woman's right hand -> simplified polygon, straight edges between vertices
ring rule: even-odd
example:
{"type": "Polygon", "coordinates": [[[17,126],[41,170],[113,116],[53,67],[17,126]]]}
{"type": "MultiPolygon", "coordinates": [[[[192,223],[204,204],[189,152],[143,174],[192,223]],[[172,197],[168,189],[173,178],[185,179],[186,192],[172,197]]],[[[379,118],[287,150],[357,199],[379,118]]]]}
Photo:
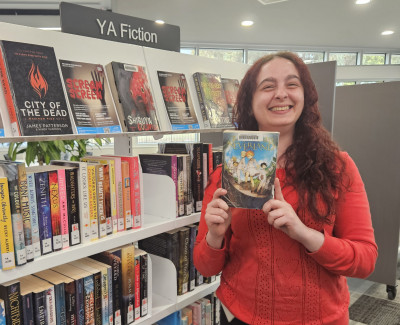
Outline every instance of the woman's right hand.
{"type": "Polygon", "coordinates": [[[208,204],[206,209],[205,216],[205,220],[208,227],[208,232],[206,238],[208,245],[214,248],[219,249],[221,248],[225,233],[229,226],[231,222],[231,213],[228,204],[219,197],[226,194],[228,192],[224,189],[220,188],[214,192],[212,201],[208,204]]]}

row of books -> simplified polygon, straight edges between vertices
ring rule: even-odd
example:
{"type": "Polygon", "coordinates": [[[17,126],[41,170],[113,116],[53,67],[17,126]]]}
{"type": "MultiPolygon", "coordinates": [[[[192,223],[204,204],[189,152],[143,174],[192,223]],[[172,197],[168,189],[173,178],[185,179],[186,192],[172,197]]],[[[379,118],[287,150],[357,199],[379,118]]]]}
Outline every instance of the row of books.
{"type": "Polygon", "coordinates": [[[221,302],[215,294],[216,293],[212,293],[203,298],[198,300],[182,309],[162,319],[155,324],[157,325],[220,325],[221,302]]]}
{"type": "MultiPolygon", "coordinates": [[[[21,136],[67,134],[93,134],[159,130],[159,111],[166,110],[172,130],[200,128],[185,74],[176,72],[158,71],[159,84],[165,104],[163,108],[155,107],[153,97],[145,67],[121,62],[111,62],[105,66],[97,63],[70,61],[61,59],[57,60],[53,47],[2,40],[0,44],[0,78],[2,85],[0,92],[0,109],[3,124],[1,134],[8,136],[21,136]]],[[[217,74],[196,72],[193,76],[196,86],[196,91],[201,110],[201,118],[206,128],[232,127],[231,119],[239,84],[239,80],[224,78],[217,74]]]]}
{"type": "Polygon", "coordinates": [[[146,252],[136,248],[132,243],[109,251],[104,252],[50,269],[20,278],[0,285],[0,314],[0,324],[5,325],[30,324],[53,325],[85,325],[89,324],[98,325],[124,325],[129,324],[147,315],[148,311],[148,256],[146,252]]]}
{"type": "Polygon", "coordinates": [[[63,161],[54,161],[48,166],[25,167],[24,163],[0,161],[0,250],[1,254],[0,267],[4,270],[8,270],[31,261],[42,255],[63,249],[82,243],[87,243],[118,232],[131,229],[137,229],[142,226],[141,183],[141,173],[138,157],[110,156],[93,156],[82,158],[81,162],[63,161]]]}

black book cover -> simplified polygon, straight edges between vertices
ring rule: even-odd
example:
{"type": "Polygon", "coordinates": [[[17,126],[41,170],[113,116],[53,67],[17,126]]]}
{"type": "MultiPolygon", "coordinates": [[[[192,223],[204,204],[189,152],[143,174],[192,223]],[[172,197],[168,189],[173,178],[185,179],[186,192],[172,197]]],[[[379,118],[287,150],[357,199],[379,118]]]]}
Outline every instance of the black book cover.
{"type": "Polygon", "coordinates": [[[143,252],[140,256],[140,306],[141,310],[140,315],[142,317],[146,316],[148,312],[148,256],[146,252],[143,252]]]}
{"type": "Polygon", "coordinates": [[[193,261],[193,255],[194,245],[196,240],[197,230],[197,226],[195,225],[188,225],[189,231],[189,291],[191,291],[195,289],[196,270],[193,261]]]}
{"type": "MultiPolygon", "coordinates": [[[[41,135],[68,134],[73,134],[70,116],[62,85],[55,53],[52,47],[8,41],[1,41],[3,56],[7,70],[7,75],[10,86],[14,104],[18,127],[22,136],[41,135]]],[[[11,123],[13,122],[10,115],[11,123]]]]}
{"type": "Polygon", "coordinates": [[[178,296],[188,292],[189,285],[189,253],[190,237],[189,239],[190,232],[189,228],[185,227],[181,227],[183,228],[179,228],[179,258],[178,281],[178,296]]]}
{"type": "Polygon", "coordinates": [[[75,245],[80,243],[80,223],[79,218],[80,214],[79,209],[79,203],[78,180],[78,168],[65,168],[66,183],[67,201],[68,213],[69,229],[71,246],[75,245]]]}
{"type": "Polygon", "coordinates": [[[1,284],[0,285],[0,297],[4,302],[6,318],[6,325],[19,325],[23,324],[22,306],[20,286],[20,281],[13,281],[1,284]]]}

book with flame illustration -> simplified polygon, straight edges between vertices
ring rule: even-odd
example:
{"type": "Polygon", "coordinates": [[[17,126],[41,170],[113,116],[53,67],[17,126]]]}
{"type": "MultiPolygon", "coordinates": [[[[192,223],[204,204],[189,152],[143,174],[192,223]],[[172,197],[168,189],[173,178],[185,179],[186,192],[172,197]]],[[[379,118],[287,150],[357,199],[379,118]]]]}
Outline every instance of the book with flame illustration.
{"type": "Polygon", "coordinates": [[[8,41],[0,41],[0,78],[2,85],[3,100],[6,104],[6,110],[2,110],[2,114],[7,114],[9,119],[11,136],[51,135],[60,134],[72,134],[73,130],[70,115],[63,90],[58,65],[53,47],[8,41]]]}
{"type": "Polygon", "coordinates": [[[99,64],[62,60],[59,60],[64,84],[66,91],[69,104],[78,135],[79,134],[121,133],[121,128],[116,108],[111,93],[107,77],[103,66],[99,64]]]}

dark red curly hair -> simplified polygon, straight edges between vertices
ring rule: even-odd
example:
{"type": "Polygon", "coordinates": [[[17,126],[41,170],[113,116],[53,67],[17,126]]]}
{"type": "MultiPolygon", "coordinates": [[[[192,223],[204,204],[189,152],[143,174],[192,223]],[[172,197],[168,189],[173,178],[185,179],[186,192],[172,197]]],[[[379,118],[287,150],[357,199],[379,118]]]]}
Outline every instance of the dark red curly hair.
{"type": "Polygon", "coordinates": [[[276,58],[283,58],[292,62],[298,70],[304,91],[304,107],[302,113],[295,126],[293,141],[284,154],[287,185],[293,185],[299,193],[299,208],[297,212],[301,218],[305,211],[309,211],[316,222],[330,222],[330,216],[335,215],[335,197],[343,190],[345,162],[339,154],[340,149],[332,139],[328,131],[323,127],[318,106],[318,94],[308,68],[304,62],[296,55],[290,52],[280,52],[259,58],[247,72],[240,85],[233,117],[233,121],[239,130],[258,130],[258,124],[252,112],[252,101],[256,88],[256,81],[261,68],[268,62],[276,58]],[[323,206],[318,204],[319,199],[322,199],[323,206]]]}

